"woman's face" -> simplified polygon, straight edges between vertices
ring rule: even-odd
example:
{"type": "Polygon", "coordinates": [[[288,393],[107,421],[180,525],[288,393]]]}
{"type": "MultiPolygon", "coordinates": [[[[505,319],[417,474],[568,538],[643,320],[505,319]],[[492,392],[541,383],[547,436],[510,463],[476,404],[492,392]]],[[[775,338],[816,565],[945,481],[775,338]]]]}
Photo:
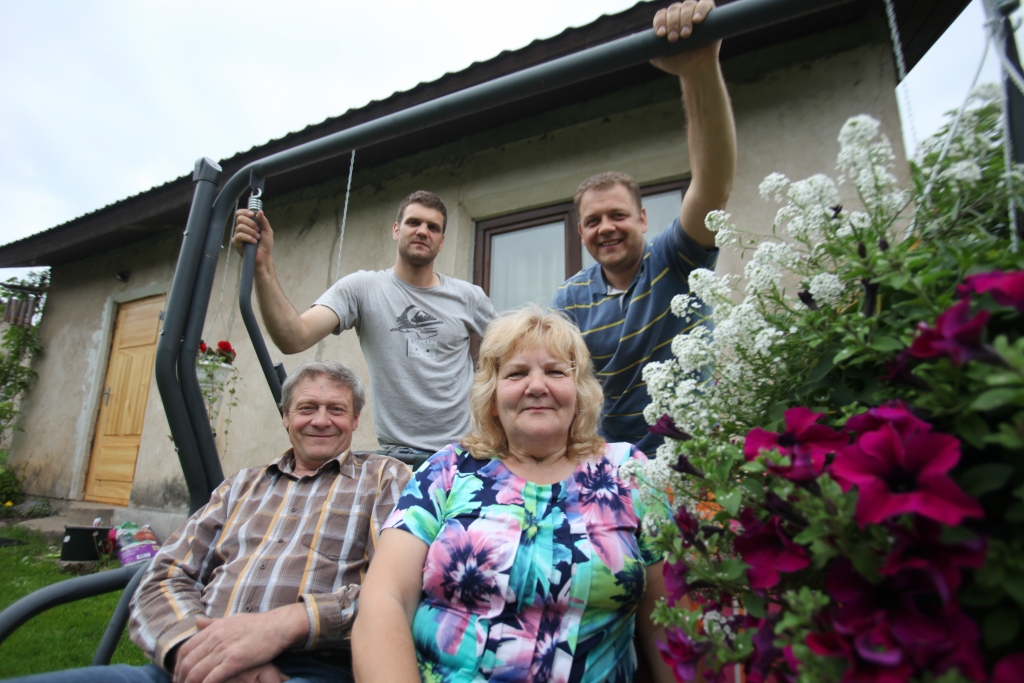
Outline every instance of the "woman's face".
{"type": "Polygon", "coordinates": [[[542,345],[524,349],[501,364],[498,374],[498,380],[492,414],[498,417],[513,450],[545,454],[551,450],[565,445],[575,412],[576,398],[575,379],[570,364],[555,357],[542,345]]]}

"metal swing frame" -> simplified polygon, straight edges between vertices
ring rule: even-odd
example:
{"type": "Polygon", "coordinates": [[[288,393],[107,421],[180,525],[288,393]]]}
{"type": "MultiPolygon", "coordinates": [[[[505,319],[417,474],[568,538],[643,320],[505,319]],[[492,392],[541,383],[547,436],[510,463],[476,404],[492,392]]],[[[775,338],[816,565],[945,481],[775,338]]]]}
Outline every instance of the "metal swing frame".
{"type": "MultiPolygon", "coordinates": [[[[155,370],[158,386],[188,490],[190,515],[203,506],[224,476],[197,378],[196,360],[225,231],[240,199],[247,190],[262,194],[266,178],[452,120],[467,114],[493,109],[531,95],[560,88],[621,69],[843,5],[854,0],[739,0],[715,9],[687,38],[672,45],[648,30],[593,47],[434,99],[249,163],[228,179],[218,191],[222,168],[208,157],[197,160],[193,175],[195,189],[156,351],[155,370]]],[[[55,606],[118,590],[125,589],[93,660],[93,665],[108,664],[128,618],[128,603],[146,567],[127,567],[59,582],[26,596],[0,613],[0,643],[29,618],[55,606]]],[[[284,367],[273,363],[251,304],[257,245],[245,245],[239,299],[241,314],[276,405],[280,403],[284,367]]]]}

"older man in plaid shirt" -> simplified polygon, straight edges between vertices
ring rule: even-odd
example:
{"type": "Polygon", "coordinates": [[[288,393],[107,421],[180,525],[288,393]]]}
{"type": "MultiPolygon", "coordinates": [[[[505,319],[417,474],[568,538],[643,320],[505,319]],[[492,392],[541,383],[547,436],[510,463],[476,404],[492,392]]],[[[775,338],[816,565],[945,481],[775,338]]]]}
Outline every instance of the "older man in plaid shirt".
{"type": "Polygon", "coordinates": [[[411,475],[405,465],[396,459],[376,454],[353,453],[349,448],[365,399],[361,380],[344,365],[319,360],[301,365],[284,383],[282,409],[292,448],[268,466],[245,469],[221,483],[206,506],[193,515],[167,542],[155,558],[132,601],[131,638],[155,663],[142,667],[116,666],[88,668],[42,675],[28,680],[73,683],[112,681],[155,683],[188,683],[311,681],[352,681],[348,635],[355,616],[360,584],[374,551],[378,533],[411,475]]]}

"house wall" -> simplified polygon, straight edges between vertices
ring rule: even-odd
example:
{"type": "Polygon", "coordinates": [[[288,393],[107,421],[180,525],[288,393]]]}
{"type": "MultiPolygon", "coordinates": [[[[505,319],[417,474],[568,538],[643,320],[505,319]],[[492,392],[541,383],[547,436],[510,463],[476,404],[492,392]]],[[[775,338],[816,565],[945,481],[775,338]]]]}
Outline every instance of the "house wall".
{"type": "MultiPolygon", "coordinates": [[[[445,245],[434,266],[441,272],[471,281],[474,221],[570,200],[582,178],[611,168],[631,173],[643,184],[685,177],[690,170],[677,82],[669,77],[479,134],[372,169],[360,170],[358,154],[343,243],[341,273],[391,267],[396,257],[390,230],[399,201],[411,191],[426,188],[440,194],[450,206],[445,245]]],[[[780,171],[795,179],[821,172],[834,173],[838,130],[848,117],[865,112],[879,119],[895,147],[900,175],[906,180],[891,51],[878,27],[865,25],[770,49],[726,63],[725,70],[736,114],[740,162],[729,209],[740,228],[768,234],[777,207],[759,199],[758,184],[769,172],[780,171]]],[[[25,464],[30,492],[61,497],[80,497],[99,392],[109,344],[112,300],[129,292],[169,286],[178,235],[71,266],[56,268],[42,333],[47,352],[37,365],[40,376],[22,423],[25,430],[12,449],[12,461],[25,464]],[[132,282],[122,290],[111,274],[120,268],[133,270],[132,282]]],[[[240,351],[236,362],[244,382],[238,388],[238,405],[221,413],[232,421],[218,436],[225,473],[269,461],[289,445],[237,310],[238,255],[221,259],[205,333],[207,341],[230,340],[240,351]]],[[[333,281],[346,180],[345,176],[283,196],[266,196],[265,209],[274,228],[276,269],[284,290],[299,311],[310,305],[333,281]]],[[[152,386],[131,505],[140,508],[183,509],[187,500],[154,382],[152,386]]],[[[370,384],[355,332],[348,331],[298,355],[285,357],[271,346],[271,355],[290,369],[317,356],[349,363],[370,384]]],[[[366,407],[353,444],[358,449],[376,448],[370,405],[366,407]]],[[[731,251],[720,256],[719,272],[743,272],[740,254],[731,251]]],[[[854,204],[850,189],[844,189],[844,204],[854,204]]]]}

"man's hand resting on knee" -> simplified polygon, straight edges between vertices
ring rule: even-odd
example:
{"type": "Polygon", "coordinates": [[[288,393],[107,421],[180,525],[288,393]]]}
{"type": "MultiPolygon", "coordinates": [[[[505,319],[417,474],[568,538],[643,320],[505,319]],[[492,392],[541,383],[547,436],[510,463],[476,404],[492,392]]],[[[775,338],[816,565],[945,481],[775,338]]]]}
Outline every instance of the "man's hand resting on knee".
{"type": "Polygon", "coordinates": [[[309,633],[309,624],[305,606],[301,602],[260,614],[237,614],[221,619],[198,618],[196,623],[200,631],[178,647],[173,677],[174,683],[226,683],[233,681],[248,683],[277,683],[287,679],[270,663],[278,656],[290,648],[305,641],[309,633]]]}

